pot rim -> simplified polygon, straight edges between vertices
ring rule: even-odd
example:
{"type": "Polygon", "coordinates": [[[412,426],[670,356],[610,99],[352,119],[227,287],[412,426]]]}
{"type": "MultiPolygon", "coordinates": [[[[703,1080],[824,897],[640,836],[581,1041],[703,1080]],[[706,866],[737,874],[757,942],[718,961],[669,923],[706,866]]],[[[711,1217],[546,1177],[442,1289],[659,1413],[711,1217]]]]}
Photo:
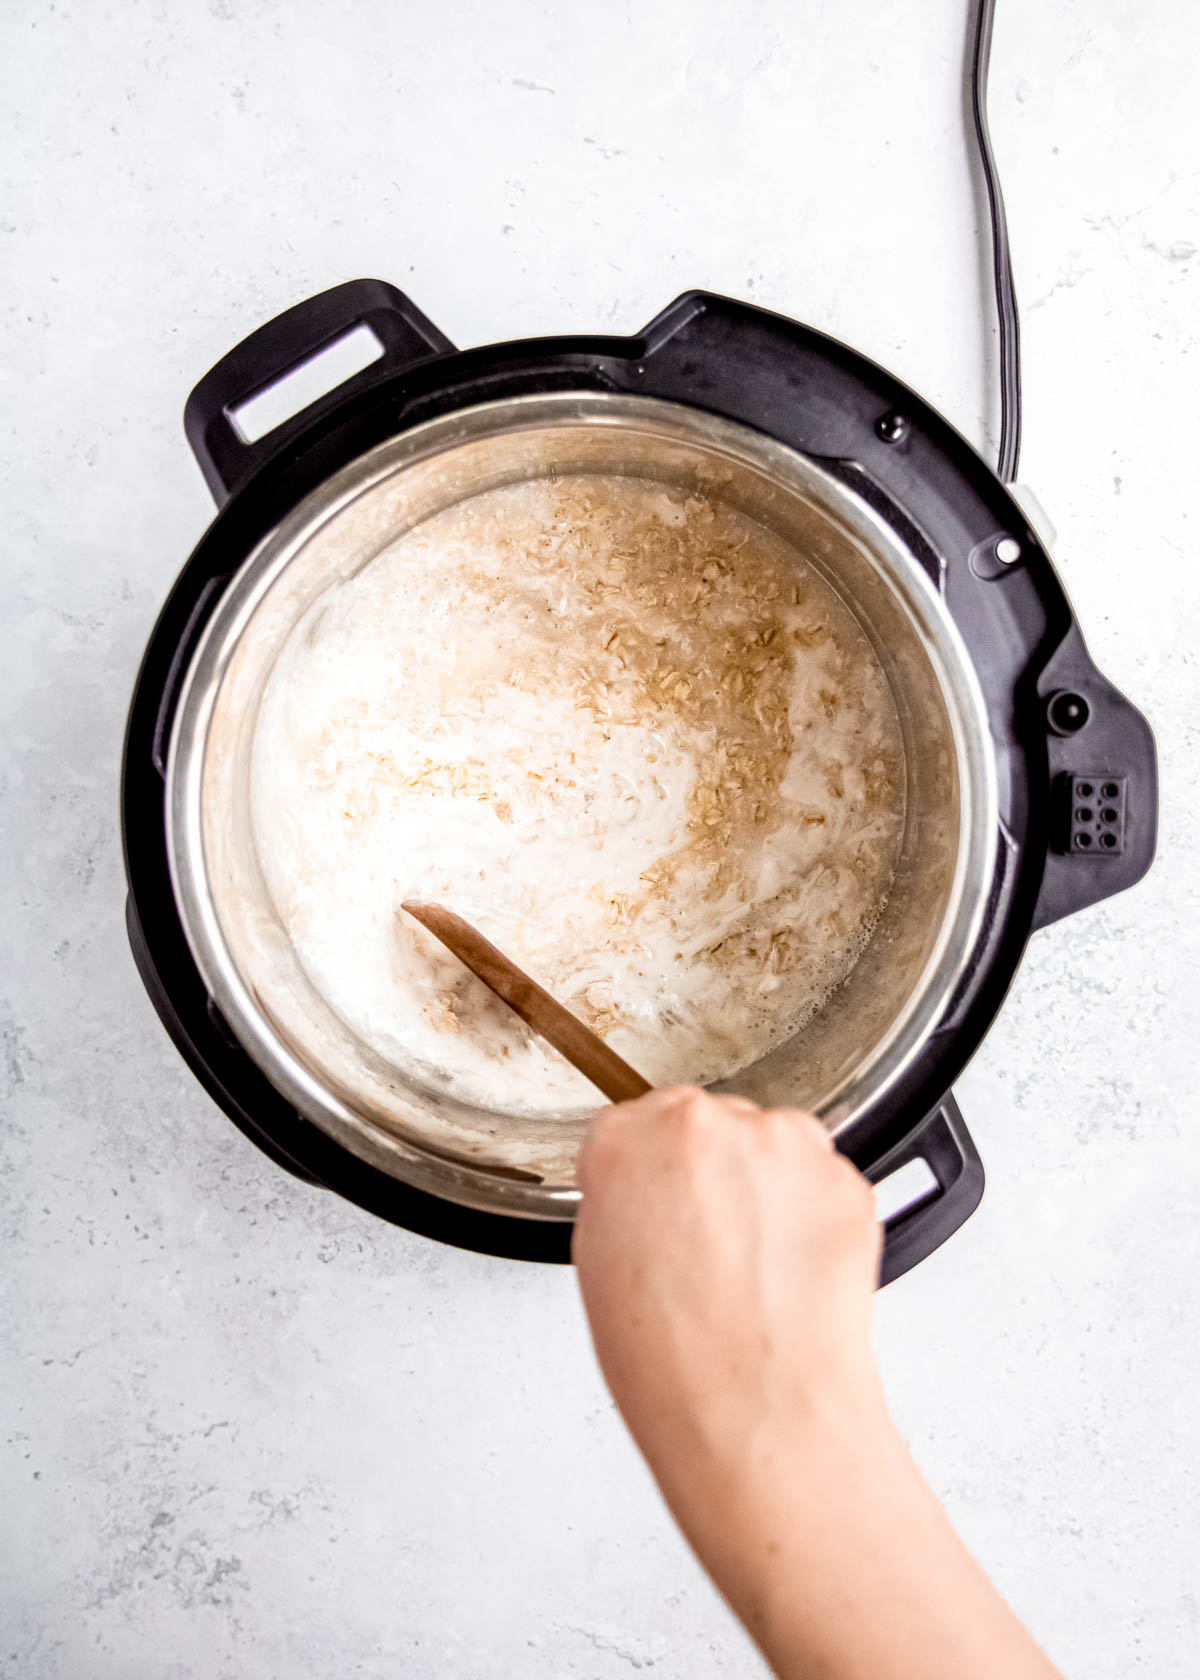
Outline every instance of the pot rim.
{"type": "Polygon", "coordinates": [[[397,472],[487,436],[573,424],[647,429],[750,462],[815,501],[887,568],[888,575],[933,667],[949,716],[959,783],[959,839],[954,874],[938,936],[905,1007],[859,1065],[814,1110],[834,1134],[849,1128],[901,1081],[949,1010],[982,928],[992,876],[998,820],[997,780],[986,706],[970,656],[937,589],[907,544],[859,495],[818,463],[766,433],[692,405],[646,396],[572,390],[475,403],[400,431],[318,483],[250,550],[215,607],[185,673],[171,732],[166,768],[166,839],[171,885],[187,942],[211,997],[240,1043],[276,1088],[305,1116],[362,1158],[416,1188],[469,1207],[533,1219],[572,1220],[580,1195],[572,1185],[527,1183],[415,1144],[380,1122],[369,1122],[327,1088],[283,1041],[238,971],[208,889],[202,823],[202,787],[208,732],[221,683],[249,621],[298,551],[361,496],[397,472]]]}

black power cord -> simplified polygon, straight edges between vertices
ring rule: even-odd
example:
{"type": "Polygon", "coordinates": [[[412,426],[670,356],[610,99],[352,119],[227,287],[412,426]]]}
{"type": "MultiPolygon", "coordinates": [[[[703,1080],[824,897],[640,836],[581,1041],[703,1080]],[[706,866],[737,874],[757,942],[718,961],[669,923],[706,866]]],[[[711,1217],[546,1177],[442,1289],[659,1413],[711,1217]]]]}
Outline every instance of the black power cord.
{"type": "Polygon", "coordinates": [[[1005,209],[989,131],[987,112],[987,84],[996,0],[976,0],[976,25],[972,59],[971,82],[972,109],[979,156],[987,192],[992,234],[993,270],[999,331],[1001,428],[998,456],[998,475],[1009,484],[1016,478],[1020,450],[1022,411],[1019,323],[1005,209]]]}

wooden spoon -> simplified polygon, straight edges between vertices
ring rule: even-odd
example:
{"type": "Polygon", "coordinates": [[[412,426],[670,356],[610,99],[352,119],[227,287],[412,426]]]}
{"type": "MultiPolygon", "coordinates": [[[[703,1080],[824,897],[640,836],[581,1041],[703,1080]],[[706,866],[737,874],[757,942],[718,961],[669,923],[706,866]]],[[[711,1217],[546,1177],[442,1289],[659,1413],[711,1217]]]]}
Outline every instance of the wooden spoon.
{"type": "Polygon", "coordinates": [[[652,1089],[650,1084],[585,1025],[462,918],[441,905],[406,901],[401,908],[425,927],[517,1015],[615,1103],[640,1096],[652,1089]]]}

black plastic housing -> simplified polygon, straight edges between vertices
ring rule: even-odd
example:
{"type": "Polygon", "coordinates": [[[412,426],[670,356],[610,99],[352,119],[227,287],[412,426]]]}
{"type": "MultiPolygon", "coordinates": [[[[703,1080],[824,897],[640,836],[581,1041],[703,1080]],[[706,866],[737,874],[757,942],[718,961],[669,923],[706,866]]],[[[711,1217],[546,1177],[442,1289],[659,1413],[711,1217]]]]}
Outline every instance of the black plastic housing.
{"type": "Polygon", "coordinates": [[[471,405],[529,392],[611,390],[684,403],[751,425],[815,459],[862,495],[903,537],[933,578],[973,660],[990,711],[1001,811],[988,916],[950,1016],[887,1099],[839,1138],[839,1145],[874,1179],[921,1154],[934,1169],[939,1193],[888,1227],[881,1281],[887,1282],[938,1246],[973,1210],[983,1190],[982,1166],[948,1089],[990,1026],[1031,930],[1131,885],[1148,869],[1154,850],[1158,793],[1153,738],[1144,718],[1094,668],[1048,556],[1018,504],[967,442],[911,390],[845,346],[786,318],[704,292],[685,293],[634,337],[563,337],[457,350],[405,295],[380,281],[355,281],[300,304],[252,334],[198,383],[185,408],[186,434],[221,510],[174,585],[147,647],[131,706],[121,778],[130,943],[146,988],[180,1052],[224,1111],[282,1166],[422,1235],[502,1256],[568,1260],[571,1227],[473,1212],[418,1192],[355,1158],[297,1113],[266,1080],[216,1013],[192,960],[173,900],[165,846],[163,774],[178,689],[208,615],[249,551],[319,482],[370,448],[419,422],[471,405]],[[384,347],[379,360],[254,444],[242,442],[230,412],[363,322],[384,347]],[[1057,792],[1065,778],[1095,767],[1123,789],[1120,850],[1063,846],[1057,792]],[[1018,545],[1015,562],[995,558],[1005,538],[1018,545]],[[1083,718],[1058,704],[1062,694],[1081,698],[1083,718]]]}

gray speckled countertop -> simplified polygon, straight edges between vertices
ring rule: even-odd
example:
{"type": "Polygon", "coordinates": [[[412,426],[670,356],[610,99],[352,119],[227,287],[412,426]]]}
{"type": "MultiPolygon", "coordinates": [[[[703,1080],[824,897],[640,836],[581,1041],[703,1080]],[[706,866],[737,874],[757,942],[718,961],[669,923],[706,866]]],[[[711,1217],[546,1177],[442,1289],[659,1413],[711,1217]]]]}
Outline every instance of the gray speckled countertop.
{"type": "MultiPolygon", "coordinates": [[[[0,1542],[0,1673],[16,1680],[511,1680],[515,1676],[616,1680],[640,1669],[696,1680],[757,1673],[756,1658],[676,1537],[595,1373],[571,1276],[439,1249],[287,1178],[240,1138],[187,1075],[140,990],[124,941],[115,791],[123,716],[139,654],[162,597],[210,512],[179,423],[189,385],[236,339],[287,304],[345,277],[374,273],[403,285],[460,344],[555,330],[633,330],[682,288],[703,284],[804,317],[892,365],[978,441],[988,395],[975,204],[962,146],[962,6],[953,0],[538,5],[531,1],[12,3],[0,65],[3,402],[2,926],[3,1538],[0,1542]]],[[[1196,1075],[1200,1037],[1196,839],[1200,830],[1195,483],[1200,181],[1194,118],[1195,8],[1000,0],[992,108],[1015,242],[1027,357],[1027,477],[1059,527],[1056,554],[1097,660],[1156,724],[1164,772],[1161,860],[1142,887],[1036,937],[1001,1020],[958,1090],[990,1172],[983,1208],[948,1248],[880,1298],[878,1345],[897,1414],[964,1535],[1070,1677],[1195,1674],[1200,1263],[1196,1075]]]]}

